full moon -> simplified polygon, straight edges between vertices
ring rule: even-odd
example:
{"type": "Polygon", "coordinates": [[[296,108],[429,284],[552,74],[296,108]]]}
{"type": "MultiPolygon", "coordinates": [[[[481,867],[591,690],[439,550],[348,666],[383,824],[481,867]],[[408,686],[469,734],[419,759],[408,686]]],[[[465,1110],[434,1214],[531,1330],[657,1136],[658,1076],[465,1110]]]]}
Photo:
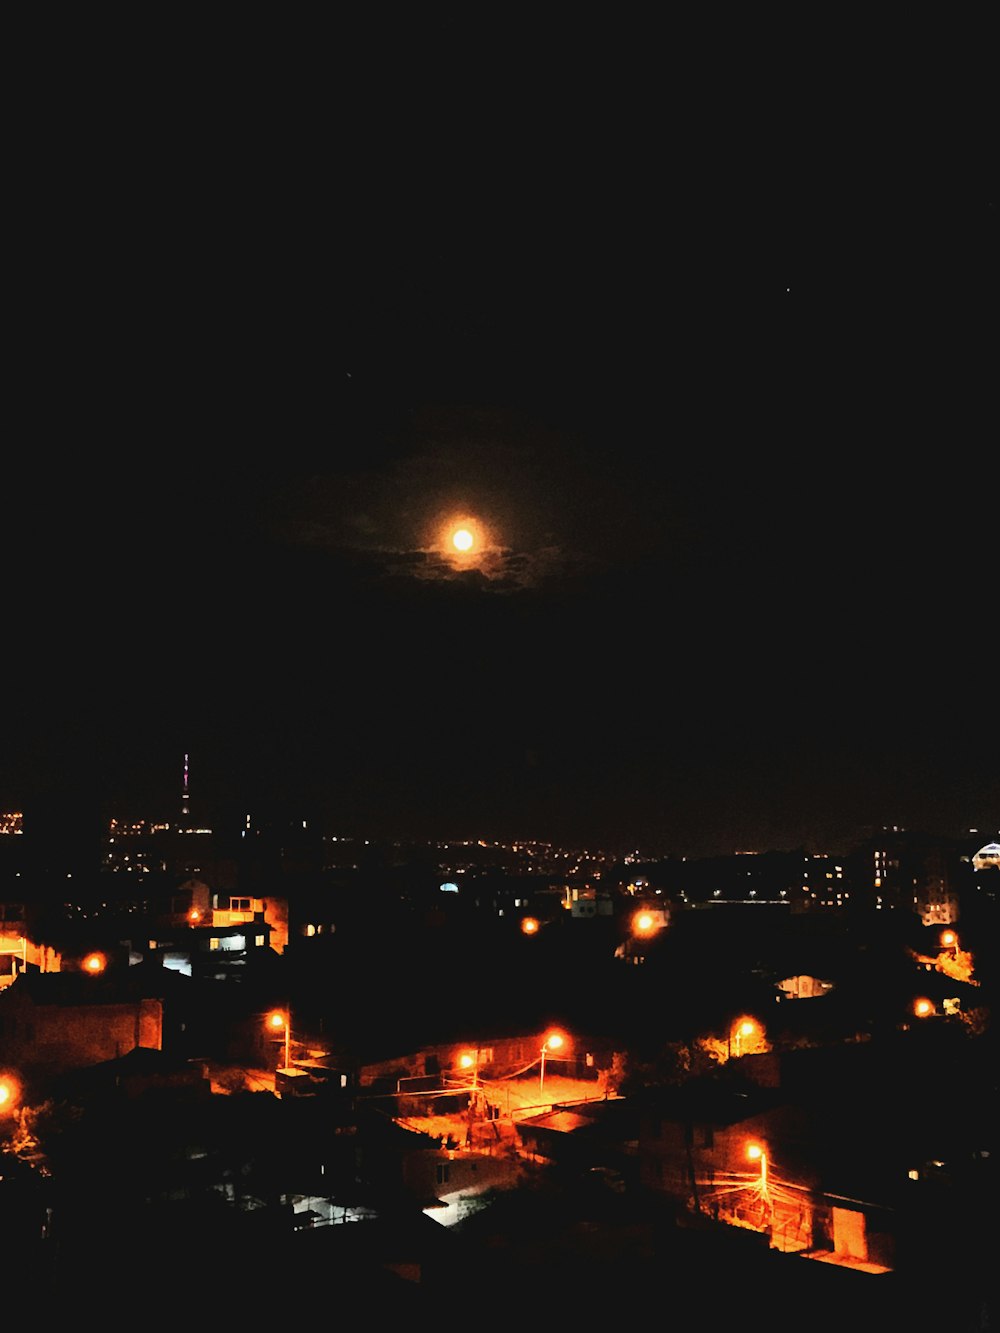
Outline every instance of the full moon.
{"type": "Polygon", "coordinates": [[[464,552],[468,551],[472,548],[474,539],[472,534],[467,528],[461,528],[452,533],[452,543],[456,550],[464,552]]]}

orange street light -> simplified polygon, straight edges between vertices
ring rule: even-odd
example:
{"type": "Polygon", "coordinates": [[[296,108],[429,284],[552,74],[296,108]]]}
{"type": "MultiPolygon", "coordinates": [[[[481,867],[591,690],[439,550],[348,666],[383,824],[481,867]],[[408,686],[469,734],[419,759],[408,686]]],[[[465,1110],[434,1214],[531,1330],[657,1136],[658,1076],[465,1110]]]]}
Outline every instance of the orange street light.
{"type": "Polygon", "coordinates": [[[747,1149],[747,1157],[752,1161],[760,1161],[760,1187],[762,1196],[766,1199],[768,1182],[767,1172],[768,1168],[767,1154],[763,1146],[757,1143],[751,1143],[747,1149]]]}
{"type": "Polygon", "coordinates": [[[82,964],[83,970],[92,975],[98,975],[106,968],[106,958],[101,952],[95,952],[90,954],[84,959],[82,964]]]}
{"type": "Polygon", "coordinates": [[[284,1060],[283,1069],[288,1070],[290,1062],[290,1012],[277,1010],[272,1012],[268,1018],[268,1025],[273,1032],[284,1032],[284,1060]]]}
{"type": "Polygon", "coordinates": [[[957,934],[951,930],[945,930],[940,937],[940,943],[942,948],[957,948],[958,942],[957,934]]]}
{"type": "Polygon", "coordinates": [[[541,1098],[543,1094],[546,1055],[549,1050],[558,1049],[563,1046],[565,1039],[561,1033],[554,1031],[548,1035],[541,1048],[539,1093],[541,1098]]]}
{"type": "Polygon", "coordinates": [[[19,1085],[13,1077],[8,1075],[2,1075],[0,1079],[0,1115],[11,1112],[17,1103],[19,1092],[19,1085]]]}
{"type": "Polygon", "coordinates": [[[935,1008],[932,1002],[925,997],[921,997],[914,1002],[913,1009],[915,1016],[922,1018],[930,1016],[935,1013],[935,1008]]]}
{"type": "Polygon", "coordinates": [[[463,1052],[458,1059],[459,1067],[464,1070],[472,1069],[472,1082],[471,1087],[474,1095],[478,1088],[478,1075],[480,1052],[478,1047],[474,1053],[470,1051],[463,1052]]]}
{"type": "Polygon", "coordinates": [[[732,1054],[732,1042],[735,1037],[736,1055],[738,1058],[742,1053],[742,1045],[744,1041],[755,1035],[758,1031],[758,1026],[752,1019],[744,1019],[730,1028],[730,1054],[732,1054]]]}
{"type": "Polygon", "coordinates": [[[533,935],[539,932],[540,924],[536,917],[528,916],[522,919],[520,929],[526,935],[533,935]]]}

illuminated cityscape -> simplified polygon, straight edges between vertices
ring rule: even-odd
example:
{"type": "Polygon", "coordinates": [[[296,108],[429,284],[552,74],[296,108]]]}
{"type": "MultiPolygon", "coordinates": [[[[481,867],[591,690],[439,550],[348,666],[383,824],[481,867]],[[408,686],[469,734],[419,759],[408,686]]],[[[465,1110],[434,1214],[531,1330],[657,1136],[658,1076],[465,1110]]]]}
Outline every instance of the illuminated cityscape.
{"type": "Polygon", "coordinates": [[[449,1321],[489,1330],[651,1326],[702,1333],[985,1333],[1000,1326],[994,1279],[1000,774],[990,740],[996,712],[995,331],[998,291],[993,32],[973,14],[831,16],[756,12],[613,13],[351,9],[197,16],[19,11],[9,41],[7,422],[0,776],[0,1235],[7,1325],[175,1321],[217,1331],[321,1320],[391,1329],[449,1321]]]}
{"type": "Polygon", "coordinates": [[[603,1238],[595,1255],[573,1243],[574,1263],[591,1263],[599,1290],[621,1263],[623,1238],[658,1257],[652,1268],[629,1256],[630,1279],[645,1291],[659,1263],[727,1264],[780,1299],[843,1311],[862,1294],[810,1286],[797,1270],[777,1272],[766,1259],[833,1270],[877,1284],[862,1297],[873,1312],[909,1311],[920,1265],[948,1263],[961,1309],[977,1309],[980,1233],[972,1210],[992,1181],[991,1015],[995,977],[996,846],[973,830],[949,839],[887,826],[842,854],[760,851],[699,860],[485,839],[384,844],[309,827],[309,821],[242,816],[228,830],[201,818],[185,784],[177,818],[108,819],[93,865],[80,863],[57,884],[32,854],[31,808],[0,817],[23,853],[5,864],[0,904],[0,1110],[5,1181],[22,1182],[6,1213],[28,1270],[71,1283],[97,1242],[125,1262],[135,1243],[182,1229],[236,1255],[259,1233],[286,1263],[307,1262],[320,1235],[362,1226],[372,1251],[333,1245],[328,1258],[347,1286],[382,1302],[435,1300],[439,1285],[489,1280],[489,1246],[529,1244],[518,1199],[550,1216],[548,1238],[532,1242],[540,1259],[564,1233],[553,1207],[603,1238]],[[201,1171],[158,1168],[110,1144],[101,1132],[127,1115],[201,1171]],[[224,1105],[244,1152],[194,1149],[211,1102],[224,1105]],[[419,1219],[461,1242],[452,1259],[432,1258],[419,1219]],[[54,1103],[73,1106],[87,1129],[77,1145],[52,1119],[54,1103]],[[385,1277],[400,1251],[420,1275],[416,1294],[385,1277]],[[250,1129],[256,1102],[274,1106],[276,1141],[250,1129]],[[118,1203],[80,1213],[80,1189],[100,1186],[118,1203]],[[925,1107],[901,1135],[895,1118],[911,1096],[925,1107]],[[131,1241],[115,1227],[114,1206],[132,1216],[131,1241]],[[165,1128],[182,1105],[184,1130],[165,1128]],[[339,1135],[363,1153],[345,1158],[339,1135]]]}

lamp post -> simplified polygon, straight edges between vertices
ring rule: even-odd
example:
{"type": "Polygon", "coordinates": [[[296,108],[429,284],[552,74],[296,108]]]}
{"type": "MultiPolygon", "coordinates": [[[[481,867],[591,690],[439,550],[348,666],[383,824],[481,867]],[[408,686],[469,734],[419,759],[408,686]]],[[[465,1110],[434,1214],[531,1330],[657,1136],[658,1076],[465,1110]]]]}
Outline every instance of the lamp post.
{"type": "Polygon", "coordinates": [[[472,1088],[475,1089],[477,1081],[477,1070],[478,1066],[476,1057],[468,1053],[461,1056],[459,1062],[460,1066],[464,1069],[472,1068],[472,1088]]]}
{"type": "Polygon", "coordinates": [[[459,1066],[463,1069],[472,1068],[472,1074],[468,1105],[468,1111],[466,1137],[466,1145],[471,1144],[478,1103],[479,1091],[479,1065],[481,1048],[477,1045],[474,1055],[470,1052],[463,1053],[459,1059],[459,1066]]]}
{"type": "Polygon", "coordinates": [[[562,1035],[557,1032],[552,1032],[546,1039],[541,1046],[539,1094],[541,1100],[544,1090],[544,1084],[545,1064],[547,1052],[551,1049],[557,1049],[563,1045],[564,1039],[562,1035]]]}
{"type": "Polygon", "coordinates": [[[275,1032],[283,1029],[284,1037],[284,1058],[283,1069],[288,1070],[290,1061],[290,1010],[284,1011],[273,1011],[269,1018],[269,1025],[275,1032]]]}
{"type": "Polygon", "coordinates": [[[747,1149],[747,1156],[751,1161],[760,1160],[760,1174],[758,1190],[762,1208],[762,1215],[765,1226],[769,1225],[771,1214],[771,1202],[768,1189],[768,1160],[765,1148],[760,1143],[750,1143],[747,1149]]]}
{"type": "Polygon", "coordinates": [[[733,1038],[735,1037],[735,1053],[738,1059],[742,1053],[742,1039],[751,1037],[757,1030],[757,1025],[751,1020],[745,1019],[729,1028],[729,1057],[732,1055],[733,1038]]]}
{"type": "Polygon", "coordinates": [[[767,1155],[765,1149],[760,1145],[755,1143],[750,1145],[747,1150],[747,1155],[750,1160],[759,1160],[760,1164],[760,1187],[762,1195],[766,1197],[768,1180],[768,1170],[767,1155]]]}
{"type": "Polygon", "coordinates": [[[474,1055],[470,1052],[463,1053],[459,1059],[459,1066],[463,1069],[472,1069],[471,1098],[473,1102],[478,1094],[479,1082],[478,1076],[479,1070],[480,1052],[481,1048],[477,1046],[474,1055]]]}

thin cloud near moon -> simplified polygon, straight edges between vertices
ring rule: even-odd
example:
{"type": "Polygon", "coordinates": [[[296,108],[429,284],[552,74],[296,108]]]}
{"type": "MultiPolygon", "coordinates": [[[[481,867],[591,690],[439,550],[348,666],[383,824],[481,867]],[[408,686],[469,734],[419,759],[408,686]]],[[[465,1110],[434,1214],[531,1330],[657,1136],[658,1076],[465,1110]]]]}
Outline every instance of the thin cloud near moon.
{"type": "Polygon", "coordinates": [[[326,552],[368,567],[370,578],[427,584],[456,582],[498,594],[539,589],[583,576],[600,567],[601,562],[572,539],[559,468],[561,450],[549,450],[550,441],[523,441],[524,424],[509,428],[515,442],[504,440],[504,418],[455,410],[423,425],[433,438],[412,443],[398,456],[369,471],[316,474],[279,496],[271,509],[271,533],[285,544],[326,552]],[[460,527],[469,530],[473,542],[467,551],[458,550],[451,538],[460,527]]]}

